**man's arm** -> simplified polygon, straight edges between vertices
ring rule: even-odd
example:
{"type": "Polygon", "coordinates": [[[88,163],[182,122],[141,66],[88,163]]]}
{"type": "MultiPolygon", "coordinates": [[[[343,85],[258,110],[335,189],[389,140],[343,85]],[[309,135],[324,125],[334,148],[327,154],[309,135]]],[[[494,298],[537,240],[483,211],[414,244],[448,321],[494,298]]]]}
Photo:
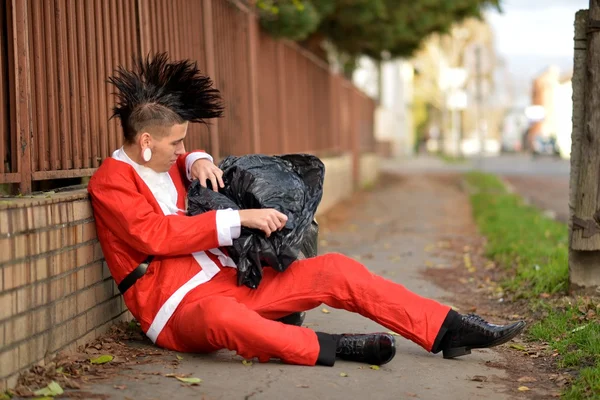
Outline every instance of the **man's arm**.
{"type": "Polygon", "coordinates": [[[102,222],[110,232],[140,252],[151,255],[183,255],[218,247],[231,245],[233,240],[231,228],[240,227],[240,217],[238,211],[228,210],[211,211],[194,216],[164,215],[155,212],[148,200],[131,185],[124,185],[117,179],[105,179],[101,182],[96,182],[88,187],[90,194],[96,218],[101,218],[102,222]]]}
{"type": "Polygon", "coordinates": [[[190,152],[186,153],[178,157],[177,162],[178,167],[181,174],[187,187],[189,187],[189,185],[193,179],[191,172],[191,168],[194,162],[200,159],[207,159],[213,162],[212,156],[203,150],[197,150],[190,152]]]}

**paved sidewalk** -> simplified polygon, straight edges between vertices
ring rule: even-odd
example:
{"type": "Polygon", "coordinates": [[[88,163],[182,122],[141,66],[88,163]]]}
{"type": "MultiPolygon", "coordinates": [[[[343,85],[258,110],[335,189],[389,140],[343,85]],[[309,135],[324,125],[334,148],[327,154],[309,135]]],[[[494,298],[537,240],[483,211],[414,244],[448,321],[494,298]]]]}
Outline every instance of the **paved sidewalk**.
{"type": "MultiPolygon", "coordinates": [[[[222,351],[212,355],[184,355],[175,371],[171,365],[176,355],[163,356],[164,362],[135,366],[112,380],[81,388],[88,393],[102,394],[112,399],[192,399],[383,399],[505,399],[514,398],[499,381],[507,376],[505,371],[486,366],[486,362],[498,362],[501,356],[492,350],[473,351],[472,355],[454,360],[445,360],[439,355],[432,355],[405,339],[397,337],[398,352],[393,361],[376,371],[362,364],[338,361],[334,367],[302,367],[273,363],[245,365],[233,352],[222,351]],[[163,374],[174,373],[188,373],[203,380],[200,386],[187,386],[163,374]],[[471,380],[475,376],[485,376],[485,382],[471,380]]],[[[320,252],[336,251],[358,258],[373,271],[402,284],[424,296],[441,299],[451,295],[423,279],[421,272],[428,266],[443,264],[446,260],[433,258],[425,249],[448,235],[472,234],[473,229],[467,197],[461,192],[457,177],[433,175],[410,174],[389,180],[334,211],[323,223],[320,252]]],[[[328,308],[329,313],[324,313],[321,307],[308,312],[306,325],[317,330],[331,332],[366,332],[387,330],[364,318],[345,311],[328,308]]]]}

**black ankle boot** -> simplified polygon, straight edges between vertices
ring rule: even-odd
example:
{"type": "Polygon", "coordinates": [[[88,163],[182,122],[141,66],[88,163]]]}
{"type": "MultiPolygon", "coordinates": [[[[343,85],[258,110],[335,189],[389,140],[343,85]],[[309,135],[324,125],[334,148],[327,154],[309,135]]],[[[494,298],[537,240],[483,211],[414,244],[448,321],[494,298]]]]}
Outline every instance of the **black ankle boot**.
{"type": "Polygon", "coordinates": [[[303,323],[305,318],[306,314],[305,312],[297,312],[288,315],[277,320],[278,321],[288,325],[302,326],[303,323]]]}
{"type": "Polygon", "coordinates": [[[374,365],[382,365],[387,363],[392,360],[396,353],[395,340],[392,335],[385,333],[377,333],[373,334],[349,334],[335,335],[337,340],[336,353],[337,357],[345,360],[361,362],[374,365]]]}
{"type": "Polygon", "coordinates": [[[519,334],[525,328],[525,321],[520,321],[507,325],[497,325],[489,323],[479,316],[474,314],[461,315],[457,329],[452,329],[448,331],[444,337],[440,346],[443,353],[444,358],[449,359],[469,354],[471,353],[471,349],[482,348],[488,348],[504,344],[519,334]]]}

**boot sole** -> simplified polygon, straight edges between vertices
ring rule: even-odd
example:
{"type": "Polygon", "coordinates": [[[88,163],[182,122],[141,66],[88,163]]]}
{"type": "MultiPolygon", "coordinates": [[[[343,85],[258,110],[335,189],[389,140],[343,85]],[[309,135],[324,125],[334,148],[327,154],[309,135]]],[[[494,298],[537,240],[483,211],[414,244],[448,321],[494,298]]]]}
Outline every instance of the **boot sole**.
{"type": "Polygon", "coordinates": [[[481,345],[467,346],[444,349],[443,352],[443,359],[450,359],[466,355],[471,354],[471,349],[491,348],[496,346],[501,345],[509,341],[522,332],[526,325],[525,322],[522,321],[515,326],[512,331],[490,343],[485,345],[481,345]]]}

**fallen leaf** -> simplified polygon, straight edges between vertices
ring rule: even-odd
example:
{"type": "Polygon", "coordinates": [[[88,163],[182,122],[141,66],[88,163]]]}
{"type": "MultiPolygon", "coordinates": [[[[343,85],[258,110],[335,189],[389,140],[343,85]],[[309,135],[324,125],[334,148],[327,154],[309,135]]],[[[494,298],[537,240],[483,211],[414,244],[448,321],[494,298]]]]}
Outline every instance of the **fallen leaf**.
{"type": "Polygon", "coordinates": [[[322,308],[321,312],[327,314],[331,313],[330,312],[327,308],[322,308]]]}
{"type": "Polygon", "coordinates": [[[536,378],[527,376],[520,377],[517,381],[521,383],[527,383],[536,382],[537,380],[536,378]]]}
{"type": "Polygon", "coordinates": [[[523,345],[517,344],[511,344],[509,347],[522,351],[526,351],[526,349],[523,345]]]}
{"type": "Polygon", "coordinates": [[[46,387],[38,390],[34,392],[34,395],[39,396],[52,397],[60,395],[62,395],[64,392],[62,388],[59,384],[54,381],[51,381],[46,387]]]}
{"type": "Polygon", "coordinates": [[[341,372],[340,375],[342,377],[348,377],[348,374],[343,372],[341,372]]]}
{"type": "Polygon", "coordinates": [[[111,355],[103,355],[93,359],[89,359],[92,364],[104,364],[109,362],[113,360],[114,357],[111,355]]]}
{"type": "Polygon", "coordinates": [[[548,293],[541,293],[540,296],[542,298],[548,298],[552,296],[548,293]]]}
{"type": "Polygon", "coordinates": [[[242,360],[242,364],[246,366],[251,366],[253,364],[252,361],[246,360],[242,360]]]}
{"type": "Polygon", "coordinates": [[[486,376],[482,376],[476,375],[471,378],[471,381],[481,382],[485,382],[487,381],[487,377],[486,376]]]}
{"type": "Polygon", "coordinates": [[[201,383],[203,381],[199,378],[193,377],[185,377],[175,376],[176,379],[182,382],[187,383],[192,385],[196,385],[201,383]]]}
{"type": "Polygon", "coordinates": [[[126,385],[115,385],[113,386],[115,389],[122,390],[126,389],[126,385]]]}
{"type": "Polygon", "coordinates": [[[526,386],[521,386],[517,389],[520,391],[528,391],[531,389],[526,386]]]}
{"type": "Polygon", "coordinates": [[[380,367],[376,365],[372,365],[371,364],[370,369],[375,370],[379,370],[380,368],[380,367]]]}
{"type": "Polygon", "coordinates": [[[179,355],[176,355],[177,360],[183,360],[183,357],[179,355]]]}

